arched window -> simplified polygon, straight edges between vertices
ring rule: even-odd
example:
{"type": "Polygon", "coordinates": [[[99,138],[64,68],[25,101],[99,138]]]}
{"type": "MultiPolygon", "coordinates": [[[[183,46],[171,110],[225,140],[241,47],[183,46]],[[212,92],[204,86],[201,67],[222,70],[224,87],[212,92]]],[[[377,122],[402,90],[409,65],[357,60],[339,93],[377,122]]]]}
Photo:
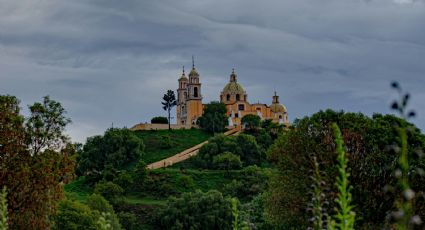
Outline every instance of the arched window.
{"type": "Polygon", "coordinates": [[[236,94],[236,100],[239,101],[240,99],[240,95],[238,94],[236,94]]]}
{"type": "Polygon", "coordinates": [[[282,119],[282,115],[279,115],[279,119],[282,119]]]}
{"type": "Polygon", "coordinates": [[[198,97],[198,89],[196,86],[194,89],[194,97],[198,97]]]}
{"type": "Polygon", "coordinates": [[[187,98],[187,92],[184,92],[184,100],[188,99],[187,98]]]}
{"type": "Polygon", "coordinates": [[[226,97],[227,101],[230,101],[230,95],[228,93],[226,97]]]}

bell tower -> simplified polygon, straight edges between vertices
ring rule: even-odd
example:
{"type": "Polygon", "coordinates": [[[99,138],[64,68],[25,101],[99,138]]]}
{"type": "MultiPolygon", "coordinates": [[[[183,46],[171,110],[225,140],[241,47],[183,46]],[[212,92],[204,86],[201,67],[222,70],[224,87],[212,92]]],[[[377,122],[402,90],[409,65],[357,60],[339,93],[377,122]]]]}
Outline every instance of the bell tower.
{"type": "Polygon", "coordinates": [[[192,55],[192,68],[189,74],[189,77],[187,85],[187,90],[188,96],[186,104],[187,104],[187,124],[196,124],[197,119],[203,114],[202,98],[201,91],[201,85],[199,77],[199,73],[197,71],[195,67],[194,61],[194,57],[192,55]]]}
{"type": "Polygon", "coordinates": [[[184,65],[183,68],[182,74],[178,81],[179,87],[178,85],[177,94],[177,105],[176,109],[177,117],[177,124],[179,125],[183,125],[187,124],[187,107],[186,103],[188,95],[187,89],[188,79],[185,74],[184,65]]]}

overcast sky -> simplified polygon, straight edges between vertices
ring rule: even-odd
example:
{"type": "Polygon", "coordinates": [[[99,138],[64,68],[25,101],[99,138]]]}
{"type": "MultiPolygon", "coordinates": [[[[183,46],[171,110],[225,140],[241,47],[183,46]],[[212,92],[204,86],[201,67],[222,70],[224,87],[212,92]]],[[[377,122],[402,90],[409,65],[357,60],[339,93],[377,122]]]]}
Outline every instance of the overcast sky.
{"type": "Polygon", "coordinates": [[[389,103],[397,96],[389,87],[391,81],[398,80],[412,95],[412,106],[420,116],[412,120],[422,130],[425,126],[425,1],[401,0],[280,0],[267,1],[235,0],[166,0],[162,1],[124,0],[76,0],[68,1],[46,0],[0,0],[0,94],[11,94],[19,97],[25,113],[27,105],[40,100],[46,94],[63,104],[73,121],[67,131],[74,141],[84,142],[86,137],[102,133],[113,123],[115,127],[131,126],[140,122],[150,121],[150,117],[167,114],[161,108],[160,100],[167,89],[176,89],[182,66],[191,67],[191,56],[195,55],[195,64],[200,74],[204,103],[218,99],[220,91],[228,81],[231,70],[235,68],[239,81],[248,93],[250,102],[271,103],[273,91],[277,91],[283,104],[287,106],[290,120],[302,117],[326,108],[371,114],[375,112],[389,113],[389,103]]]}

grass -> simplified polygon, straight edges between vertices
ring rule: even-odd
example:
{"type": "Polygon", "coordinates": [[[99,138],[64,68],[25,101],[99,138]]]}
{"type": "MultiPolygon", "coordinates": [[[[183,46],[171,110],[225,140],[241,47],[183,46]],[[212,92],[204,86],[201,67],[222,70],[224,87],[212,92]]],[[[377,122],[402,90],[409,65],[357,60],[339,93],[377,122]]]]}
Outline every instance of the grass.
{"type": "Polygon", "coordinates": [[[84,202],[93,192],[93,188],[89,186],[86,182],[86,178],[83,176],[81,176],[74,181],[66,185],[64,189],[67,196],[75,199],[81,202],[84,202]]]}
{"type": "Polygon", "coordinates": [[[159,200],[152,197],[141,197],[134,195],[129,195],[124,198],[124,201],[129,204],[138,205],[149,205],[158,206],[162,206],[166,204],[166,200],[159,200]]]}
{"type": "Polygon", "coordinates": [[[145,146],[145,153],[142,158],[147,164],[155,162],[166,158],[174,155],[184,150],[194,146],[205,141],[209,139],[212,135],[202,130],[198,129],[193,129],[185,130],[157,130],[135,131],[137,136],[143,139],[145,146]],[[171,141],[171,148],[162,148],[163,142],[163,138],[169,136],[171,141]]]}

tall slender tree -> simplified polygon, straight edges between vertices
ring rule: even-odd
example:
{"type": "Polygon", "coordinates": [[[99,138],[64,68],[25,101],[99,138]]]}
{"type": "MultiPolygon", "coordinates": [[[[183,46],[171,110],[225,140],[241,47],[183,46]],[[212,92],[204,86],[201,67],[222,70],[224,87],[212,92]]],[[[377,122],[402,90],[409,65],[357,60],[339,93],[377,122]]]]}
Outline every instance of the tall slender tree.
{"type": "Polygon", "coordinates": [[[163,102],[161,102],[163,106],[163,109],[168,112],[168,120],[169,130],[171,130],[170,120],[171,112],[172,108],[177,105],[176,97],[175,96],[174,91],[170,90],[168,90],[166,94],[164,94],[163,98],[163,102]]]}

